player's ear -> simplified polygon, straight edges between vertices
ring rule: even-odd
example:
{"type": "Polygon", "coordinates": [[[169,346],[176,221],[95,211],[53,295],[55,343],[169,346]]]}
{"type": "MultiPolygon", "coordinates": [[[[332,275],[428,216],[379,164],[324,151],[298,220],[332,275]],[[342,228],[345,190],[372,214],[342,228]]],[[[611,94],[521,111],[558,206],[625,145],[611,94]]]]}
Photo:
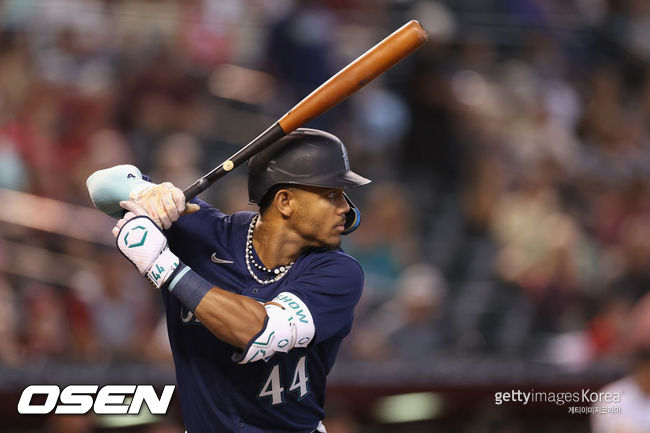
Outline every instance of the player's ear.
{"type": "Polygon", "coordinates": [[[279,189],[274,198],[274,203],[279,212],[285,217],[289,217],[293,213],[295,204],[294,205],[293,189],[279,189]]]}

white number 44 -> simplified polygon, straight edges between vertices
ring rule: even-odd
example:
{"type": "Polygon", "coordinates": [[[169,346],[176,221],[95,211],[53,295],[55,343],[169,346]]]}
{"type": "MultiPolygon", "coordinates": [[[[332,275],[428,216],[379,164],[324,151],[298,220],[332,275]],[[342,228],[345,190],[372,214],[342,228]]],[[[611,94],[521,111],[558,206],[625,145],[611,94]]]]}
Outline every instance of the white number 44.
{"type": "MultiPolygon", "coordinates": [[[[279,404],[283,402],[283,395],[284,387],[281,386],[280,373],[279,365],[275,365],[272,369],[263,387],[259,394],[259,397],[271,397],[271,401],[273,405],[279,404]]],[[[307,386],[308,378],[306,374],[305,365],[306,357],[302,356],[298,361],[293,375],[293,379],[288,391],[299,390],[299,395],[302,399],[308,392],[307,386]]]]}

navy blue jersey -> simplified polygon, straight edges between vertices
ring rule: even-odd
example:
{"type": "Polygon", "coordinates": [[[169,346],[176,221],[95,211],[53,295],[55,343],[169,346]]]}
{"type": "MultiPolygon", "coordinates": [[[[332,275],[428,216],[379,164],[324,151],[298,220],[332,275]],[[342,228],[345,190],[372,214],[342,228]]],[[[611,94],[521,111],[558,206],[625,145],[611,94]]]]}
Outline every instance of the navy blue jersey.
{"type": "MultiPolygon", "coordinates": [[[[293,293],[306,304],[314,320],[315,336],[308,348],[293,348],[287,353],[277,353],[267,361],[238,364],[231,357],[241,350],[220,340],[198,321],[188,309],[166,290],[162,291],[165,303],[168,331],[176,369],[177,388],[187,433],[232,432],[313,432],[324,416],[326,376],[332,368],[341,342],[351,329],[354,309],[360,297],[363,284],[363,274],[359,264],[341,250],[330,251],[318,250],[301,256],[282,279],[269,285],[258,284],[250,275],[245,262],[246,233],[254,213],[242,212],[227,215],[201,201],[193,200],[202,207],[199,212],[183,216],[166,232],[171,250],[198,274],[222,289],[267,303],[283,291],[293,293]]],[[[269,277],[253,267],[262,280],[269,277]]],[[[262,262],[254,252],[255,261],[262,262]]]]}

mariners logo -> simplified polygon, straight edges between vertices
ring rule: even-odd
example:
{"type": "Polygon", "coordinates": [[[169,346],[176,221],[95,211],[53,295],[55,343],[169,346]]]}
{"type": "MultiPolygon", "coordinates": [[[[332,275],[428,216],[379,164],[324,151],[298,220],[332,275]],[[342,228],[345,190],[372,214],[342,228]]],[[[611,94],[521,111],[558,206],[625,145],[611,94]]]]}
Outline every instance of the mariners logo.
{"type": "Polygon", "coordinates": [[[195,316],[193,312],[183,305],[182,304],[180,313],[183,324],[187,324],[202,325],[198,318],[195,316]]]}
{"type": "Polygon", "coordinates": [[[129,230],[125,235],[123,239],[124,244],[129,248],[135,248],[141,246],[145,243],[146,238],[148,234],[148,229],[143,226],[139,225],[129,230]]]}

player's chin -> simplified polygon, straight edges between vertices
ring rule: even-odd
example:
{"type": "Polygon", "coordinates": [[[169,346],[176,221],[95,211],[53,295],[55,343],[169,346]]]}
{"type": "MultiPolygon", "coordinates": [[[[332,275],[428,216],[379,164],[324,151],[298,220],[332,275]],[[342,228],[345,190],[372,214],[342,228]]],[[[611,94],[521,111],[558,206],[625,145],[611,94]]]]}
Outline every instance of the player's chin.
{"type": "Polygon", "coordinates": [[[340,247],[341,243],[341,236],[338,234],[332,234],[328,236],[322,236],[318,238],[317,244],[317,248],[329,250],[335,250],[340,247]]]}
{"type": "Polygon", "coordinates": [[[328,240],[324,242],[325,246],[326,249],[330,250],[334,250],[339,248],[341,244],[341,238],[340,234],[336,234],[331,236],[328,240]]]}

